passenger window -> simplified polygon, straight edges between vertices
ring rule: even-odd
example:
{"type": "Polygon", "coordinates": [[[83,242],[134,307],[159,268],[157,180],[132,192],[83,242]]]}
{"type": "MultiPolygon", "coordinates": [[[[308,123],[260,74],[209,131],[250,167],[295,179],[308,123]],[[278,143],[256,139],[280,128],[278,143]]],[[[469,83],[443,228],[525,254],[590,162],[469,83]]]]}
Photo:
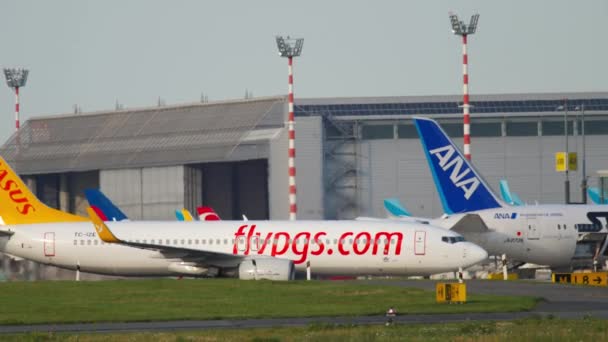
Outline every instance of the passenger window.
{"type": "Polygon", "coordinates": [[[353,239],[349,239],[349,244],[353,245],[351,244],[353,244],[353,239]]]}
{"type": "Polygon", "coordinates": [[[195,244],[198,245],[199,244],[199,240],[197,239],[195,239],[195,244]]]}
{"type": "Polygon", "coordinates": [[[166,239],[165,243],[166,241],[166,245],[170,245],[170,240],[168,239],[166,239]]]}
{"type": "Polygon", "coordinates": [[[213,243],[213,239],[210,239],[209,241],[209,245],[212,245],[213,243]]]}
{"type": "Polygon", "coordinates": [[[228,239],[224,239],[224,244],[227,245],[228,243],[228,239]]]}
{"type": "Polygon", "coordinates": [[[188,239],[188,245],[191,245],[192,244],[192,240],[190,239],[188,239]]]}
{"type": "Polygon", "coordinates": [[[567,225],[565,223],[563,226],[564,231],[565,230],[567,229],[567,225]]]}
{"type": "Polygon", "coordinates": [[[77,245],[77,240],[74,240],[74,245],[77,245]]]}
{"type": "Polygon", "coordinates": [[[87,245],[91,245],[91,240],[87,240],[87,245]]]}
{"type": "Polygon", "coordinates": [[[202,239],[202,244],[205,245],[206,243],[206,239],[202,239]]]}
{"type": "Polygon", "coordinates": [[[176,245],[178,244],[178,240],[176,239],[174,239],[173,244],[176,245]]]}
{"type": "Polygon", "coordinates": [[[217,245],[221,244],[221,240],[219,239],[217,239],[216,242],[216,244],[219,244],[217,245]]]}
{"type": "Polygon", "coordinates": [[[94,245],[98,245],[98,240],[94,240],[94,245]]]}
{"type": "Polygon", "coordinates": [[[185,243],[185,239],[181,239],[181,244],[184,245],[185,243]]]}
{"type": "Polygon", "coordinates": [[[147,242],[147,240],[145,239],[141,241],[143,242],[142,243],[146,244],[147,242]]]}
{"type": "Polygon", "coordinates": [[[561,230],[561,226],[559,223],[557,226],[558,230],[561,230]]]}

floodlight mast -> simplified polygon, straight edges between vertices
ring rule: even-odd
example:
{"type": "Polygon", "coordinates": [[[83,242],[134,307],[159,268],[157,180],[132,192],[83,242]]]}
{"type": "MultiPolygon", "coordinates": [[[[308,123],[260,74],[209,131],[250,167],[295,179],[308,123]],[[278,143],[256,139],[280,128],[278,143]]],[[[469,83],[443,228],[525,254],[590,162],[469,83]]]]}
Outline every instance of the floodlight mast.
{"type": "Polygon", "coordinates": [[[297,57],[301,54],[303,43],[303,38],[294,39],[289,37],[277,36],[276,41],[280,56],[288,58],[288,178],[289,190],[288,194],[289,202],[289,220],[296,220],[297,213],[296,194],[296,179],[295,156],[295,144],[294,111],[293,76],[293,57],[297,57]]]}
{"type": "Polygon", "coordinates": [[[6,79],[7,84],[9,87],[14,89],[15,95],[15,128],[17,132],[20,127],[19,114],[20,110],[19,93],[19,88],[24,87],[26,83],[29,72],[29,70],[21,68],[15,68],[11,69],[5,68],[4,72],[6,79]]]}
{"type": "Polygon", "coordinates": [[[467,25],[462,21],[460,21],[457,15],[450,12],[449,15],[452,27],[452,32],[456,35],[462,36],[463,69],[463,120],[464,154],[467,159],[471,161],[470,136],[470,111],[468,87],[469,80],[468,73],[467,36],[475,33],[479,17],[479,14],[475,14],[471,18],[469,25],[467,25]]]}

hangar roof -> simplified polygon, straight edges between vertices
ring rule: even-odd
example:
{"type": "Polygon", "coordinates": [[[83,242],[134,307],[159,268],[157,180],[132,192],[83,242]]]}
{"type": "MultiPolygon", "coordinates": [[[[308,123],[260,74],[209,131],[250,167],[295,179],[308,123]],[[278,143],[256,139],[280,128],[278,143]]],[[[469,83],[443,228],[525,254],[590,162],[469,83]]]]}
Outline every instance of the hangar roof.
{"type": "MultiPolygon", "coordinates": [[[[268,140],[277,135],[284,126],[287,96],[273,97],[134,109],[38,117],[28,120],[17,135],[13,134],[0,149],[0,154],[22,174],[34,174],[116,168],[170,165],[220,161],[268,158],[268,140]]],[[[462,95],[423,96],[296,99],[295,116],[327,116],[344,120],[366,120],[408,117],[419,114],[440,117],[448,117],[462,114],[462,95]]],[[[608,92],[581,93],[513,94],[471,95],[471,115],[493,117],[525,115],[560,115],[558,107],[564,105],[564,99],[568,99],[567,110],[578,111],[583,103],[588,114],[608,112],[608,92]]]]}
{"type": "MultiPolygon", "coordinates": [[[[462,95],[449,95],[445,96],[374,97],[340,98],[306,99],[298,100],[295,113],[296,116],[329,115],[335,118],[352,120],[379,119],[386,117],[394,118],[400,116],[423,115],[447,117],[462,114],[462,95]]],[[[562,110],[566,98],[568,111],[579,111],[583,103],[586,112],[600,111],[604,112],[608,111],[608,92],[590,92],[586,93],[563,93],[471,95],[470,112],[472,116],[482,116],[525,115],[531,113],[537,115],[545,113],[549,115],[553,115],[562,110]]]]}
{"type": "Polygon", "coordinates": [[[286,96],[208,103],[198,103],[184,105],[40,117],[29,119],[17,134],[13,134],[0,150],[0,154],[22,174],[32,174],[117,168],[185,164],[202,162],[266,158],[268,154],[267,142],[283,128],[286,109],[286,96]]]}

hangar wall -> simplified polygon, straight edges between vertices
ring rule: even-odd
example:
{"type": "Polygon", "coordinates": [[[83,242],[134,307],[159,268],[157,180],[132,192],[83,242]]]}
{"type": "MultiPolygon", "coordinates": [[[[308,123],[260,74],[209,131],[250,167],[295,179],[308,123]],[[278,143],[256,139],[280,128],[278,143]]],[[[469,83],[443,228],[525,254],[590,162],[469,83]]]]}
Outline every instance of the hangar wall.
{"type": "Polygon", "coordinates": [[[100,170],[100,189],[130,218],[137,220],[174,220],[174,210],[184,207],[184,166],[176,166],[141,168],[122,169],[100,170]]]}
{"type": "MultiPolygon", "coordinates": [[[[359,160],[359,182],[362,189],[360,200],[361,211],[363,215],[386,217],[382,201],[389,197],[398,197],[402,202],[415,216],[436,217],[444,213],[420,143],[418,139],[379,139],[360,141],[362,156],[359,160]]],[[[498,195],[498,181],[504,177],[508,180],[512,191],[518,194],[522,200],[530,204],[537,202],[545,204],[556,203],[564,203],[564,174],[555,172],[554,152],[564,151],[564,138],[555,136],[510,137],[485,138],[481,137],[472,138],[472,156],[474,164],[498,195]]],[[[608,153],[606,136],[586,136],[587,164],[587,174],[589,178],[589,186],[598,186],[595,171],[599,169],[605,169],[608,153]]],[[[582,178],[579,158],[579,171],[570,171],[571,193],[571,201],[581,201],[580,183],[582,178]]],[[[582,137],[570,136],[569,140],[571,153],[577,151],[580,159],[582,154],[582,137]]],[[[456,142],[461,146],[463,138],[456,138],[456,142]]]]}

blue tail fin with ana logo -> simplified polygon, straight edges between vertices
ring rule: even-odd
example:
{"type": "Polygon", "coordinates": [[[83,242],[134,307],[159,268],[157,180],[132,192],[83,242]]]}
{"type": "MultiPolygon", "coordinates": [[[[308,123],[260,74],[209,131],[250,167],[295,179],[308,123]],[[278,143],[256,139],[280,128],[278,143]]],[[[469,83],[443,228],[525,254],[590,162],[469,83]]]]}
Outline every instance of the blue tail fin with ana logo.
{"type": "Polygon", "coordinates": [[[469,212],[505,206],[492,191],[479,174],[442,129],[436,121],[426,118],[415,117],[414,121],[420,137],[424,151],[443,205],[444,211],[449,214],[469,212]]]}

